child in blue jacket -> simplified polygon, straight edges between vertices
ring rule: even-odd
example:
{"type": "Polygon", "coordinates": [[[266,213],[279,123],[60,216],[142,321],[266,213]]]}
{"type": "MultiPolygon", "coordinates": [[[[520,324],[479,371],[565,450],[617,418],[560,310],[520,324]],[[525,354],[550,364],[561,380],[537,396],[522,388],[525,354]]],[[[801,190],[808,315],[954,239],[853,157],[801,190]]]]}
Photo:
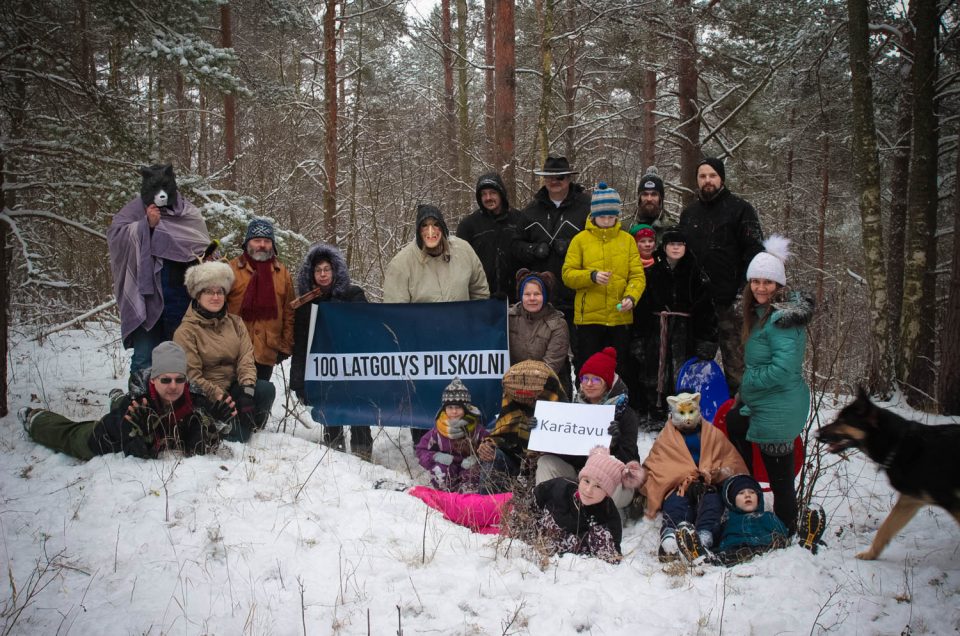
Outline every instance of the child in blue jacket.
{"type": "Polygon", "coordinates": [[[788,532],[787,528],[774,513],[765,511],[762,490],[758,482],[750,475],[742,474],[731,477],[724,481],[721,487],[721,497],[727,509],[727,517],[715,557],[719,562],[729,565],[744,562],[755,556],[776,548],[786,547],[788,532]]]}

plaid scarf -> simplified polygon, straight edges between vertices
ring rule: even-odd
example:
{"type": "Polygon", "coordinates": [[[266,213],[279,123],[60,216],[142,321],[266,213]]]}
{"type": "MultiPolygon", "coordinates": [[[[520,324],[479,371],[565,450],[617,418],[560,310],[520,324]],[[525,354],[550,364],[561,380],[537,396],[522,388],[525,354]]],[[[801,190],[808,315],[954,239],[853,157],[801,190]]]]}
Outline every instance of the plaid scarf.
{"type": "Polygon", "coordinates": [[[262,320],[271,320],[277,318],[278,314],[273,277],[273,268],[275,257],[267,261],[256,261],[252,259],[247,259],[248,263],[254,267],[254,273],[250,282],[246,288],[239,315],[247,322],[254,322],[262,320]]]}

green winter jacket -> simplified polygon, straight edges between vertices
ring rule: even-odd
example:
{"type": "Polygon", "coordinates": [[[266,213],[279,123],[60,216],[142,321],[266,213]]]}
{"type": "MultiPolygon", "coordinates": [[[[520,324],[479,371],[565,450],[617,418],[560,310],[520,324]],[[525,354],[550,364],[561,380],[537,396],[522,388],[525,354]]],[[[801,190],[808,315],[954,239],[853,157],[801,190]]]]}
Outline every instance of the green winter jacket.
{"type": "MultiPolygon", "coordinates": [[[[810,404],[810,391],[803,377],[802,367],[806,342],[806,325],[812,316],[813,300],[796,292],[791,292],[787,300],[772,305],[773,315],[761,326],[754,326],[744,348],[745,369],[739,393],[744,406],[740,412],[751,419],[746,439],[758,443],[774,443],[791,441],[801,433],[806,422],[810,404]]],[[[762,318],[771,307],[756,307],[757,315],[762,318]]]]}
{"type": "Polygon", "coordinates": [[[619,219],[611,228],[598,228],[589,217],[585,228],[574,237],[567,252],[562,270],[562,278],[565,285],[576,292],[574,307],[574,323],[613,326],[633,324],[633,311],[619,312],[616,306],[627,296],[631,297],[636,305],[645,288],[645,275],[635,240],[630,234],[622,230],[619,219]],[[613,273],[608,285],[600,285],[594,282],[591,275],[600,271],[609,271],[613,273]]]}

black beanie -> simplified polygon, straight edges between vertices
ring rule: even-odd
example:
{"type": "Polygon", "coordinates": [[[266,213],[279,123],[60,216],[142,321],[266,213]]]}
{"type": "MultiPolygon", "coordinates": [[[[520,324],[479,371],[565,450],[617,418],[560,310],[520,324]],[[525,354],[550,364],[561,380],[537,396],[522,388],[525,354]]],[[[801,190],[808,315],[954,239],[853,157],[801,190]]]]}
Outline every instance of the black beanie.
{"type": "Polygon", "coordinates": [[[664,184],[662,179],[656,172],[648,168],[648,172],[641,177],[638,187],[638,194],[639,194],[647,190],[654,190],[659,193],[662,205],[665,194],[664,184]]]}
{"type": "Polygon", "coordinates": [[[699,171],[699,167],[703,165],[708,165],[715,170],[720,177],[721,181],[725,183],[725,168],[723,163],[720,159],[713,157],[708,157],[703,159],[698,163],[697,168],[699,171]]]}

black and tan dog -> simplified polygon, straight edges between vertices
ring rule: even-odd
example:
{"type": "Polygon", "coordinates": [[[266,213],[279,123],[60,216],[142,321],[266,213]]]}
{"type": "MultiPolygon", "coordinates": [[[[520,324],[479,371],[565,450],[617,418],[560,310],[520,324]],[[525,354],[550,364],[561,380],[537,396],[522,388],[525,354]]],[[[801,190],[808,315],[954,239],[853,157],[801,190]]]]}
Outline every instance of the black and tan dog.
{"type": "Polygon", "coordinates": [[[960,524],[960,425],[940,425],[930,426],[906,419],[873,404],[862,387],[856,399],[840,411],[834,422],[820,429],[817,441],[828,445],[830,452],[837,453],[849,448],[858,448],[884,469],[892,485],[901,494],[893,508],[881,525],[869,549],[856,555],[858,559],[875,560],[890,541],[913,517],[923,505],[936,505],[946,509],[960,524]]]}

